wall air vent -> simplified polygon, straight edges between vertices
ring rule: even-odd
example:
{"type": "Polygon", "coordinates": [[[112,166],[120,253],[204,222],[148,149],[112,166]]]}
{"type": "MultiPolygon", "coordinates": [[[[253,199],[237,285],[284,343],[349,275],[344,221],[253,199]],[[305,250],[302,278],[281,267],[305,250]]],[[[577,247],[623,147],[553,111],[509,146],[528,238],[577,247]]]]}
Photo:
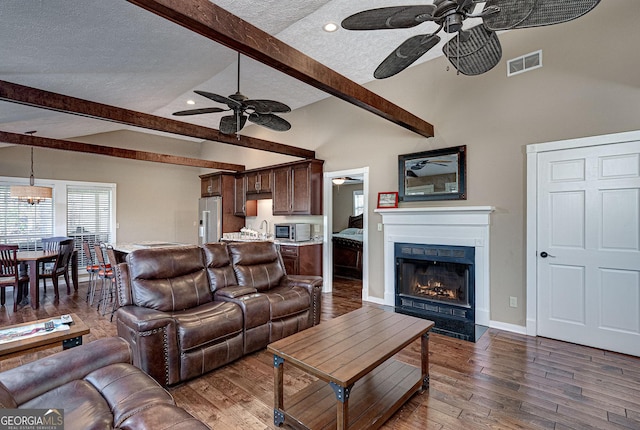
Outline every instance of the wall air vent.
{"type": "Polygon", "coordinates": [[[507,63],[507,75],[508,77],[536,69],[542,67],[542,51],[540,50],[509,60],[507,63]]]}

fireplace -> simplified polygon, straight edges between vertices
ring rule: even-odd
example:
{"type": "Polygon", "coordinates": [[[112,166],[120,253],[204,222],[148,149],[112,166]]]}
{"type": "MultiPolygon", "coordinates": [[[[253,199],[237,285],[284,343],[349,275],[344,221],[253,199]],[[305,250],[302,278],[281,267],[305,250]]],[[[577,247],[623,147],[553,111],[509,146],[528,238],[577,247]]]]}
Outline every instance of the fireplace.
{"type": "Polygon", "coordinates": [[[448,324],[463,327],[446,333],[456,337],[467,338],[471,341],[477,340],[490,324],[490,278],[489,274],[490,260],[490,215],[494,208],[490,206],[458,206],[454,207],[415,207],[384,209],[375,210],[382,216],[384,231],[384,297],[381,303],[388,306],[397,307],[398,311],[438,321],[444,321],[441,316],[446,312],[451,312],[451,319],[447,316],[448,324]],[[411,254],[401,254],[400,258],[413,264],[424,265],[423,261],[427,257],[445,258],[446,248],[453,252],[446,258],[455,257],[459,250],[469,248],[473,249],[473,254],[465,253],[465,261],[439,261],[438,265],[451,262],[468,265],[468,292],[464,299],[450,299],[443,297],[443,292],[437,288],[428,293],[439,300],[430,300],[422,294],[417,297],[404,297],[405,303],[410,300],[414,309],[408,308],[404,310],[395,303],[398,299],[396,295],[397,265],[395,252],[397,244],[414,244],[419,246],[412,246],[411,254]],[[475,338],[471,334],[471,321],[475,322],[475,338]],[[421,254],[421,246],[425,246],[428,251],[421,254]],[[433,253],[442,255],[428,256],[433,253]]]}
{"type": "Polygon", "coordinates": [[[395,261],[396,271],[395,294],[395,311],[433,320],[436,324],[433,331],[466,340],[475,341],[475,272],[474,268],[475,252],[474,247],[438,245],[411,243],[395,243],[395,261]]]}

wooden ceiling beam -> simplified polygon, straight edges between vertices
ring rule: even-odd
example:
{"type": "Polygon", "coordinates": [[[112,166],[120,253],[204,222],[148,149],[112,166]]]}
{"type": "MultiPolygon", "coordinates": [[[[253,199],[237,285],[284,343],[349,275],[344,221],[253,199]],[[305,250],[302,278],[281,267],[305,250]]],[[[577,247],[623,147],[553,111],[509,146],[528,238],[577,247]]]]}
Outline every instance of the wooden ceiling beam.
{"type": "Polygon", "coordinates": [[[0,100],[71,114],[133,126],[212,141],[220,142],[242,147],[304,158],[315,158],[315,151],[241,135],[240,136],[223,134],[219,130],[125,109],[47,91],[0,80],[0,100]]]}
{"type": "Polygon", "coordinates": [[[172,155],[154,153],[150,152],[103,146],[71,141],[54,139],[30,135],[0,131],[0,142],[18,145],[22,145],[52,149],[85,153],[128,159],[193,167],[235,171],[244,171],[246,166],[235,164],[218,162],[172,155]]]}
{"type": "Polygon", "coordinates": [[[405,128],[426,137],[434,137],[434,129],[432,125],[315,60],[213,3],[209,0],[126,0],[201,35],[252,58],[312,86],[373,113],[405,128]]]}

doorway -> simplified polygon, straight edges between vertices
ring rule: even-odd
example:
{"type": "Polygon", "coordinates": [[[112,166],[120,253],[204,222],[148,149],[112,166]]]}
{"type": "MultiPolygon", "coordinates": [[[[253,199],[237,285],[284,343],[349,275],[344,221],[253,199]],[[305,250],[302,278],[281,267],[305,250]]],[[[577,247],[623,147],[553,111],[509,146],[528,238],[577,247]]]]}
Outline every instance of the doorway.
{"type": "Polygon", "coordinates": [[[324,263],[323,268],[323,292],[333,292],[333,258],[332,235],[335,230],[333,217],[334,209],[333,205],[334,197],[334,185],[333,180],[340,178],[357,178],[362,181],[363,206],[362,223],[362,299],[367,300],[369,291],[368,272],[368,220],[369,200],[368,196],[369,192],[369,167],[363,167],[354,169],[330,172],[324,172],[324,187],[323,191],[324,199],[323,205],[324,209],[324,240],[323,259],[324,263]]]}
{"type": "Polygon", "coordinates": [[[527,205],[527,332],[531,335],[538,335],[623,353],[640,356],[640,131],[528,146],[527,205]]]}

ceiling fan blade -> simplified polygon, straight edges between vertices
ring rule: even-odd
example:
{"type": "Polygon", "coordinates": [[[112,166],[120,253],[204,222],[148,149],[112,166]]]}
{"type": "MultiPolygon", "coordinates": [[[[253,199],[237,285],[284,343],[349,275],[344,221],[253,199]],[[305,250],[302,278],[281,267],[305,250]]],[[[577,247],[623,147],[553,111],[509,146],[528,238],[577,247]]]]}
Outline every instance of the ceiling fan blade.
{"type": "Polygon", "coordinates": [[[433,13],[436,8],[434,5],[417,5],[415,6],[403,6],[387,7],[368,10],[357,13],[346,18],[342,21],[341,26],[346,29],[351,30],[374,30],[385,29],[410,28],[418,25],[423,22],[433,20],[433,13]]]}
{"type": "Polygon", "coordinates": [[[394,75],[407,68],[424,54],[436,45],[440,41],[440,37],[436,35],[417,35],[408,39],[392,52],[377,68],[374,73],[374,77],[378,79],[383,79],[394,75]]]}
{"type": "Polygon", "coordinates": [[[215,101],[219,103],[226,104],[229,108],[233,109],[242,107],[242,104],[239,102],[230,98],[226,97],[216,94],[204,91],[195,90],[194,92],[211,100],[215,101]]]}
{"type": "Polygon", "coordinates": [[[247,116],[237,112],[232,115],[225,116],[221,118],[219,126],[220,132],[224,134],[234,134],[241,130],[245,125],[247,120],[247,116]],[[240,120],[239,125],[237,119],[239,118],[240,120]]]}
{"type": "Polygon", "coordinates": [[[213,113],[217,113],[226,111],[229,109],[224,109],[216,107],[212,107],[210,108],[202,108],[196,109],[186,110],[175,112],[171,115],[178,116],[185,116],[202,114],[213,113]]]}
{"type": "Polygon", "coordinates": [[[600,0],[487,0],[484,9],[498,7],[500,12],[487,15],[483,20],[485,26],[489,29],[495,31],[517,28],[524,28],[558,24],[575,19],[589,12],[598,4],[600,0]]]}
{"type": "Polygon", "coordinates": [[[291,108],[285,104],[277,101],[260,99],[253,100],[246,100],[244,103],[247,107],[252,109],[256,112],[261,114],[276,113],[286,113],[291,112],[291,108]]]}
{"type": "Polygon", "coordinates": [[[505,30],[514,28],[523,22],[533,11],[536,4],[540,0],[489,0],[485,5],[483,11],[487,11],[491,8],[499,7],[499,12],[487,15],[483,18],[483,22],[486,28],[493,31],[505,30]]]}
{"type": "Polygon", "coordinates": [[[248,120],[258,125],[277,131],[286,131],[291,128],[291,124],[287,121],[282,118],[277,116],[273,114],[262,114],[255,112],[250,114],[248,120]]]}
{"type": "Polygon", "coordinates": [[[461,73],[467,75],[478,75],[487,72],[499,63],[502,53],[501,46],[496,33],[485,28],[484,25],[478,25],[466,31],[468,36],[468,40],[458,39],[457,36],[450,39],[443,47],[443,51],[453,66],[461,73]]]}
{"type": "Polygon", "coordinates": [[[576,19],[584,15],[597,6],[600,0],[538,0],[531,14],[521,23],[513,28],[525,28],[559,24],[576,19]]]}

